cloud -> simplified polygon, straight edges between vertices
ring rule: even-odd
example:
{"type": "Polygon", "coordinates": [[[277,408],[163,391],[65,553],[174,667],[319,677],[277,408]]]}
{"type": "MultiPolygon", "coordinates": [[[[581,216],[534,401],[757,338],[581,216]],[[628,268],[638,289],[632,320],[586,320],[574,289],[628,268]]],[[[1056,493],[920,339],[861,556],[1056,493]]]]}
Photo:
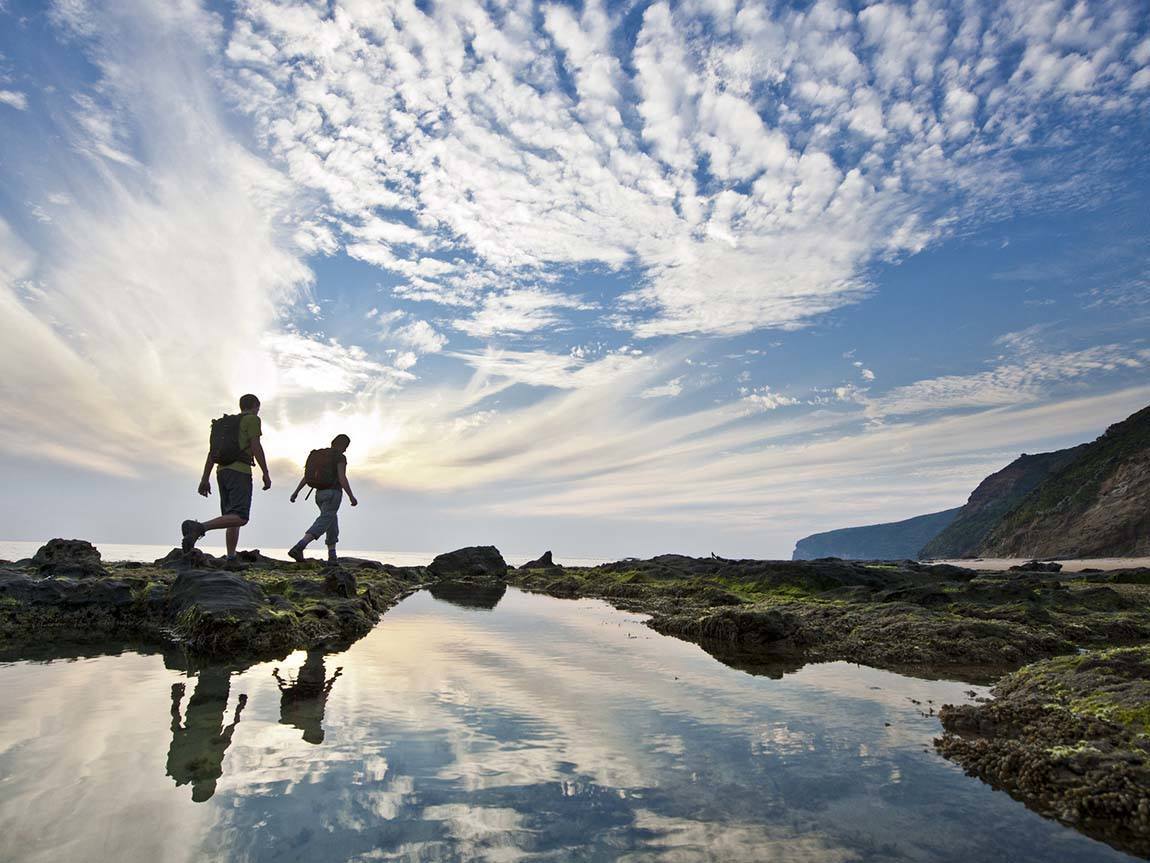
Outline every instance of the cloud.
{"type": "Polygon", "coordinates": [[[407,366],[393,368],[371,360],[365,350],[356,346],[344,346],[334,339],[323,341],[294,333],[275,333],[266,335],[263,340],[277,371],[274,392],[281,397],[310,396],[321,394],[347,394],[369,395],[374,392],[399,388],[403,382],[413,380],[414,376],[404,370],[407,366]]]}
{"type": "Polygon", "coordinates": [[[595,307],[577,298],[555,291],[538,288],[522,288],[499,293],[491,293],[484,298],[480,307],[468,318],[457,320],[452,324],[456,329],[475,337],[488,337],[509,333],[528,333],[551,327],[560,321],[560,316],[555,309],[574,309],[587,310],[595,307]]]}
{"type": "Polygon", "coordinates": [[[910,255],[960,226],[1034,203],[1037,188],[1047,196],[1097,190],[1097,177],[1042,177],[1043,160],[1023,158],[1057,126],[1068,149],[1082,144],[1075,130],[1145,111],[1143,47],[1131,22],[1137,6],[1117,0],[1048,5],[1040,16],[1024,2],[873,4],[855,13],[825,4],[808,9],[651,3],[637,20],[592,1],[575,10],[548,4],[537,18],[518,8],[497,16],[480,3],[396,7],[386,16],[359,0],[308,6],[253,0],[243,5],[227,38],[228,86],[290,178],[325,202],[314,217],[342,240],[349,254],[400,275],[396,297],[474,308],[455,325],[475,337],[536,331],[556,325],[572,273],[591,266],[635,275],[638,282],[604,318],[644,338],[691,333],[734,334],[764,327],[794,328],[869,293],[869,265],[910,255]]]}
{"type": "Polygon", "coordinates": [[[682,382],[684,377],[679,376],[657,386],[647,388],[640,393],[640,397],[645,399],[674,397],[680,395],[683,390],[682,382]]]}
{"type": "MultiPolygon", "coordinates": [[[[264,344],[265,334],[275,331],[278,309],[304,295],[312,274],[291,249],[282,227],[290,192],[282,177],[235,143],[212,96],[210,81],[198,45],[186,35],[206,28],[194,6],[126,3],[84,18],[83,48],[101,74],[99,85],[74,94],[72,115],[61,114],[55,136],[43,136],[39,145],[51,156],[53,186],[68,188],[70,203],[37,229],[6,228],[8,245],[23,243],[36,250],[16,276],[8,275],[0,319],[7,334],[5,368],[17,370],[0,393],[7,428],[1,444],[9,452],[26,452],[30,441],[50,442],[36,450],[43,456],[115,471],[134,471],[142,459],[182,463],[199,457],[205,415],[231,408],[242,391],[273,392],[276,368],[264,344]],[[20,298],[20,284],[36,285],[35,308],[20,298]],[[61,405],[85,420],[61,424],[61,405]],[[129,136],[147,161],[121,149],[129,136]]],[[[31,182],[33,174],[12,182],[31,182]]]]}
{"type": "Polygon", "coordinates": [[[753,391],[742,397],[741,401],[747,408],[759,411],[772,411],[778,408],[800,404],[800,399],[773,392],[769,386],[764,386],[753,391]]]}
{"type": "Polygon", "coordinates": [[[0,89],[0,104],[7,105],[18,110],[26,110],[28,106],[28,100],[26,94],[19,91],[4,89],[0,89]]]}
{"type": "Polygon", "coordinates": [[[1129,348],[1118,345],[1107,345],[1060,353],[1034,353],[1032,337],[1034,332],[1008,334],[999,341],[1006,344],[1021,344],[1026,348],[1023,361],[1003,363],[990,370],[967,375],[949,375],[923,380],[896,388],[878,397],[865,400],[868,414],[874,417],[903,416],[924,412],[1017,405],[1036,402],[1049,397],[1052,385],[1093,378],[1102,373],[1142,370],[1150,364],[1150,350],[1129,348]]]}

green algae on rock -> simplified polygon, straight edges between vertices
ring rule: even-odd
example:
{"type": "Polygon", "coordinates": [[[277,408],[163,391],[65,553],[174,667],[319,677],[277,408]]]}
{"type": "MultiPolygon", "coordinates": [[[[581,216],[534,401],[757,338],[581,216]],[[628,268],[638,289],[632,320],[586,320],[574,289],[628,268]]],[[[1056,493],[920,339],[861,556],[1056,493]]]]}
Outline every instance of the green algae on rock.
{"type": "Polygon", "coordinates": [[[1150,646],[1095,651],[1050,659],[1029,665],[1007,676],[994,687],[994,699],[978,705],[945,706],[939,715],[946,732],[934,742],[940,753],[964,767],[968,773],[1006,791],[1040,813],[1057,818],[1122,850],[1150,857],[1150,646]]]}

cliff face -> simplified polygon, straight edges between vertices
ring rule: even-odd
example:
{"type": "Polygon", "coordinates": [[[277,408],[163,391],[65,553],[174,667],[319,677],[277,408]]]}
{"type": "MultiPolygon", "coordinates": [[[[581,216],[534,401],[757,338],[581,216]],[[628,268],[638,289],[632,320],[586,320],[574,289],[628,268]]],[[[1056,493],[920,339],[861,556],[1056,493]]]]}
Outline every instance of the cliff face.
{"type": "Polygon", "coordinates": [[[1095,441],[1077,448],[1078,455],[1035,487],[993,527],[978,550],[982,557],[1093,557],[1150,555],[1150,406],[1111,427],[1095,441]]]}
{"type": "Polygon", "coordinates": [[[915,556],[932,559],[975,557],[981,554],[980,550],[999,521],[1042,482],[1079,456],[1087,445],[1048,453],[1028,455],[1024,454],[1001,470],[984,479],[972,493],[966,503],[947,527],[926,543],[915,556]]]}
{"type": "Polygon", "coordinates": [[[841,529],[815,534],[799,540],[792,556],[792,560],[808,560],[825,557],[859,560],[903,560],[917,557],[919,549],[948,525],[960,511],[960,507],[940,512],[921,516],[897,522],[841,529]]]}

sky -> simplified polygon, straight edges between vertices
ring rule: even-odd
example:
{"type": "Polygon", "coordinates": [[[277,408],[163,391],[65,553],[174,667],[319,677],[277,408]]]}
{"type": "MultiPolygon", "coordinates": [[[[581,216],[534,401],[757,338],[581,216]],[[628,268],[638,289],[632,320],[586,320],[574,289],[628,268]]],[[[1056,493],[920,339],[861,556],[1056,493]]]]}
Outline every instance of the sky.
{"type": "Polygon", "coordinates": [[[180,519],[209,517],[216,503],[195,496],[210,424],[248,391],[259,395],[274,489],[257,497],[241,546],[286,547],[309,524],[315,507],[286,501],[309,450],[347,432],[350,477],[361,506],[341,513],[345,546],[435,552],[469,544],[495,544],[506,552],[604,558],[665,552],[788,558],[796,540],[812,532],[908,517],[960,505],[981,479],[1019,455],[1084,442],[1150,401],[1150,1],[964,0],[957,2],[478,2],[474,0],[241,0],[232,4],[186,0],[0,0],[0,468],[8,478],[0,537],[175,544],[180,519]]]}

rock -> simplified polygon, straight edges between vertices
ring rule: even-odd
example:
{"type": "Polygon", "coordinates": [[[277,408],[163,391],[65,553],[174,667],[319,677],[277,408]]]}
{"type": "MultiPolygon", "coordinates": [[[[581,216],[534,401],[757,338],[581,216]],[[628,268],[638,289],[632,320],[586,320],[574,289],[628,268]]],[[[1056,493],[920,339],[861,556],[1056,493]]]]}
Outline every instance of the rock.
{"type": "Polygon", "coordinates": [[[69,540],[54,538],[39,549],[31,560],[32,565],[37,568],[42,575],[51,576],[86,577],[107,575],[106,569],[102,566],[100,552],[91,543],[81,540],[69,540]]]}
{"type": "Polygon", "coordinates": [[[501,578],[506,578],[508,567],[500,552],[493,546],[480,546],[463,548],[437,556],[428,567],[428,573],[437,578],[452,577],[470,577],[479,576],[501,578]]]}
{"type": "Polygon", "coordinates": [[[352,598],[356,596],[358,591],[356,578],[353,573],[340,567],[331,567],[324,571],[324,590],[326,594],[347,598],[352,598]]]}
{"type": "Polygon", "coordinates": [[[1008,571],[1015,572],[1040,572],[1055,573],[1060,572],[1062,568],[1062,564],[1055,562],[1044,562],[1036,560],[1031,560],[1019,565],[1010,567],[1008,571]]]}
{"type": "Polygon", "coordinates": [[[202,615],[231,617],[242,619],[256,617],[261,607],[267,604],[264,592],[260,586],[237,574],[206,570],[184,570],[179,573],[169,592],[169,611],[176,615],[192,609],[202,615]]]}
{"type": "Polygon", "coordinates": [[[154,565],[160,567],[168,569],[198,569],[198,570],[219,568],[221,560],[198,549],[193,549],[188,552],[184,552],[179,548],[173,548],[168,554],[154,561],[154,565]]]}
{"type": "Polygon", "coordinates": [[[548,550],[539,558],[521,565],[518,569],[522,570],[541,569],[562,569],[562,566],[554,563],[552,556],[552,552],[548,550]]]}
{"type": "Polygon", "coordinates": [[[117,579],[76,579],[65,577],[38,578],[26,574],[9,571],[0,571],[0,599],[9,599],[28,604],[66,607],[101,606],[119,608],[131,605],[134,601],[131,584],[117,579]]]}

